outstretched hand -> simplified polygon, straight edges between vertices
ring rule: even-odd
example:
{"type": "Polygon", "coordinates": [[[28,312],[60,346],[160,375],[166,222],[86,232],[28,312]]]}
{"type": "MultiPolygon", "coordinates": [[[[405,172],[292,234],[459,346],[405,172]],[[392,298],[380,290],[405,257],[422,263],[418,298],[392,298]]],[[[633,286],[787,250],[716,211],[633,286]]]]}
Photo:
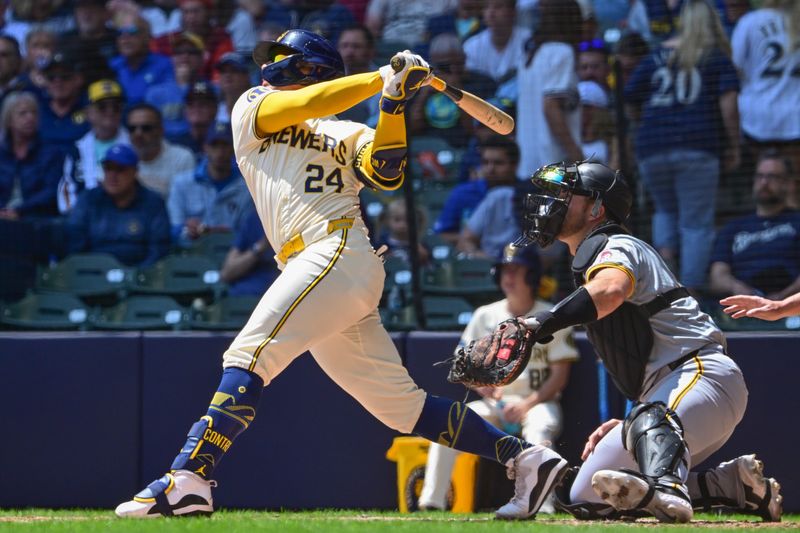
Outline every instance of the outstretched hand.
{"type": "Polygon", "coordinates": [[[622,422],[620,419],[610,419],[599,426],[589,437],[580,458],[585,461],[594,450],[601,439],[611,431],[615,427],[622,422]]]}
{"type": "Polygon", "coordinates": [[[720,300],[720,304],[724,306],[724,312],[735,319],[746,317],[758,318],[764,320],[772,321],[784,318],[783,307],[779,301],[774,301],[763,297],[750,295],[735,295],[720,300]]]}

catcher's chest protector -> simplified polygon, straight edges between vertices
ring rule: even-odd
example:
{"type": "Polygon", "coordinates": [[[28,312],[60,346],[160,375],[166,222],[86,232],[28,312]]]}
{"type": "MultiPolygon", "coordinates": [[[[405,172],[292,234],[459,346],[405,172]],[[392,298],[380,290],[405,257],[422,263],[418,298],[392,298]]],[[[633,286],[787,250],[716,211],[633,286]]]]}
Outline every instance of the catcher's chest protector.
{"type": "MultiPolygon", "coordinates": [[[[672,302],[688,295],[688,291],[682,286],[659,295],[647,304],[639,305],[626,301],[612,313],[601,319],[585,325],[588,338],[602,360],[618,389],[628,398],[634,400],[638,399],[645,376],[646,367],[654,342],[654,337],[649,317],[658,312],[669,307],[672,302]]],[[[587,236],[576,251],[572,266],[576,287],[584,283],[584,275],[608,241],[610,234],[628,234],[621,226],[611,224],[599,227],[587,236]]]]}

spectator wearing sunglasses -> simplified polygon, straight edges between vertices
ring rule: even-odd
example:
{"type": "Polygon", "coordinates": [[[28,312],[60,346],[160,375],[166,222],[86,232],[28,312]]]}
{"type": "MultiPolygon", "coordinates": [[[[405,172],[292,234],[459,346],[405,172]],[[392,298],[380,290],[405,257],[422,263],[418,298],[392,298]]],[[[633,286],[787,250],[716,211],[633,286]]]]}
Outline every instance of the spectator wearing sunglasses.
{"type": "Polygon", "coordinates": [[[59,188],[59,206],[62,212],[68,212],[74,205],[78,194],[82,189],[95,189],[104,177],[100,162],[108,149],[113,145],[120,143],[127,144],[129,140],[128,133],[122,126],[122,114],[124,103],[124,98],[121,86],[115,80],[106,79],[93,82],[88,89],[89,104],[86,110],[86,116],[91,127],[90,131],[78,140],[75,145],[75,152],[68,158],[59,188]]]}
{"type": "Polygon", "coordinates": [[[593,39],[580,42],[578,46],[578,76],[581,81],[591,81],[600,85],[606,93],[606,95],[610,95],[609,76],[611,71],[609,61],[609,52],[605,42],[601,39],[593,39]]]}
{"type": "Polygon", "coordinates": [[[150,51],[150,32],[148,23],[140,17],[131,18],[118,28],[117,44],[120,54],[111,61],[111,66],[116,73],[119,81],[125,92],[128,104],[134,104],[143,101],[148,88],[161,83],[168,82],[174,79],[174,73],[172,64],[168,57],[150,51]]]}
{"type": "Polygon", "coordinates": [[[195,156],[189,149],[171,143],[164,139],[164,131],[161,114],[158,109],[148,103],[140,103],[133,106],[128,110],[127,119],[127,126],[132,145],[139,158],[139,182],[159,194],[162,198],[167,199],[174,176],[183,173],[192,173],[195,168],[195,156]]]}
{"type": "Polygon", "coordinates": [[[524,54],[524,46],[530,37],[532,31],[515,25],[516,17],[516,0],[489,0],[483,11],[483,21],[487,28],[464,42],[464,51],[466,55],[466,68],[471,71],[482,73],[488,76],[498,83],[502,83],[515,76],[517,65],[524,54]]]}
{"type": "Polygon", "coordinates": [[[84,76],[77,58],[68,50],[56,52],[43,66],[42,70],[45,80],[44,93],[40,116],[41,136],[43,141],[70,147],[90,130],[90,126],[86,118],[86,94],[84,84],[84,76]]]}

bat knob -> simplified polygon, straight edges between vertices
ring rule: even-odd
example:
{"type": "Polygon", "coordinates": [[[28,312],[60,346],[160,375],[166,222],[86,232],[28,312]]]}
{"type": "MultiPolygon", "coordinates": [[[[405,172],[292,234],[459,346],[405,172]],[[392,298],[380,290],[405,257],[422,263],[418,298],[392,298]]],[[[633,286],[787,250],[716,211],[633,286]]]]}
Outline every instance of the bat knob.
{"type": "Polygon", "coordinates": [[[390,65],[395,72],[401,71],[405,65],[405,59],[401,56],[397,55],[393,57],[390,62],[390,65]]]}

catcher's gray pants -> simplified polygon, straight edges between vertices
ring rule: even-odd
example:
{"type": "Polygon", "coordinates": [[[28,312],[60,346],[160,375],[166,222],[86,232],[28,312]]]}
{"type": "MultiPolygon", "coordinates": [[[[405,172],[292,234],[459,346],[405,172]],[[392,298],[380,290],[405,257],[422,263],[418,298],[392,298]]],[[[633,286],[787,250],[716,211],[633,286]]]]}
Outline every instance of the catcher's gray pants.
{"type": "MultiPolygon", "coordinates": [[[[688,448],[686,457],[688,468],[700,463],[725,443],[745,413],[748,394],[741,371],[732,359],[723,354],[711,354],[695,357],[657,381],[640,400],[650,402],[661,401],[677,412],[684,429],[684,436],[688,448]]],[[[571,488],[570,503],[592,502],[604,504],[603,500],[595,494],[591,486],[592,475],[599,470],[624,468],[639,470],[630,452],[624,449],[621,434],[622,424],[618,424],[597,445],[594,451],[583,464],[571,488]]],[[[687,479],[688,471],[681,471],[683,481],[687,479]]]]}

